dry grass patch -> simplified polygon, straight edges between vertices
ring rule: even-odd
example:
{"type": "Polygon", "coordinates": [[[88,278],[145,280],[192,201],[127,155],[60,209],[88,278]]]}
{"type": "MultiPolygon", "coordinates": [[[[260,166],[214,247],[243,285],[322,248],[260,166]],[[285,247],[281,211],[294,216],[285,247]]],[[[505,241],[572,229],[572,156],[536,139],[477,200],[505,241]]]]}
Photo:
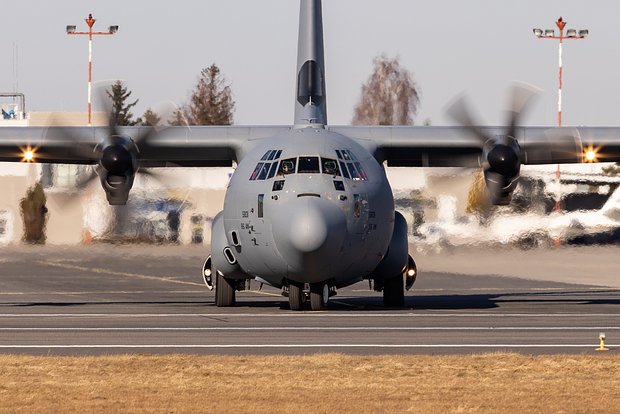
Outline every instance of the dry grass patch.
{"type": "Polygon", "coordinates": [[[255,356],[235,357],[167,356],[50,357],[0,356],[0,412],[127,412],[300,413],[359,413],[410,412],[429,413],[510,412],[618,412],[620,408],[620,358],[612,355],[580,356],[526,356],[511,354],[492,354],[476,356],[352,356],[328,354],[311,356],[255,356]]]}

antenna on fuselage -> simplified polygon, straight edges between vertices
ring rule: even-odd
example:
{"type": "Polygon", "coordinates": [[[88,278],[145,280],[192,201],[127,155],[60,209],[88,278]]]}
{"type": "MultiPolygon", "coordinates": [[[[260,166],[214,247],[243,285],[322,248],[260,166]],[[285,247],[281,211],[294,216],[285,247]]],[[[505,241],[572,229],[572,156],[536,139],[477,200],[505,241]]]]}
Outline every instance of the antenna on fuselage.
{"type": "Polygon", "coordinates": [[[301,128],[327,125],[324,53],[322,15],[322,5],[321,0],[301,0],[298,47],[297,76],[297,86],[295,116],[295,127],[301,128]]]}

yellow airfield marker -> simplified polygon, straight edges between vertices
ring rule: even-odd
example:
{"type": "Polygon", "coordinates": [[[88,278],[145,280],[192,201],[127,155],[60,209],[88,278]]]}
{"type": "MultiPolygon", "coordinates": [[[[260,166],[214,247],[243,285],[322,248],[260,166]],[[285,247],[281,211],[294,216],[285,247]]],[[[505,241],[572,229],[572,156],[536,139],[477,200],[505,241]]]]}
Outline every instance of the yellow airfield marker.
{"type": "Polygon", "coordinates": [[[606,339],[605,333],[600,333],[599,335],[599,339],[600,343],[599,347],[594,350],[599,351],[609,351],[609,348],[606,348],[605,345],[605,337],[606,339]]]}

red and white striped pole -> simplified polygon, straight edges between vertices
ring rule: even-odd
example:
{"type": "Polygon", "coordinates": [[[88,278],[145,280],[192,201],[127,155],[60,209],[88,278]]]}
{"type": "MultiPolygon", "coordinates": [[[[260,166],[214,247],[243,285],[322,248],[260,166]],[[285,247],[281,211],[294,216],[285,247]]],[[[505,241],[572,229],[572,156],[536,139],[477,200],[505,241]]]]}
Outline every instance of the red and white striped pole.
{"type": "Polygon", "coordinates": [[[89,27],[89,51],[88,74],[88,101],[87,105],[88,109],[88,126],[91,127],[92,125],[91,115],[92,111],[91,99],[92,93],[92,54],[93,26],[96,20],[92,16],[92,14],[89,14],[89,17],[85,20],[89,27]]]}
{"type": "Polygon", "coordinates": [[[564,29],[566,25],[561,16],[556,23],[557,27],[558,27],[560,32],[559,39],[559,77],[558,100],[558,127],[562,127],[562,94],[563,78],[562,80],[563,70],[562,53],[563,49],[564,29]]]}
{"type": "Polygon", "coordinates": [[[116,33],[118,29],[118,26],[110,26],[107,32],[93,32],[93,27],[96,21],[90,13],[85,21],[89,27],[88,32],[77,32],[75,26],[67,26],[66,31],[68,35],[88,35],[89,39],[88,66],[88,96],[87,100],[88,120],[88,127],[92,126],[92,105],[91,101],[92,95],[92,74],[93,38],[94,35],[112,35],[116,33]]]}
{"type": "MultiPolygon", "coordinates": [[[[563,60],[562,56],[563,52],[563,44],[564,40],[583,39],[589,34],[589,30],[580,30],[568,29],[565,37],[564,30],[566,26],[566,22],[560,17],[555,23],[559,30],[559,36],[556,36],[553,29],[544,30],[538,29],[534,29],[534,33],[538,39],[559,39],[558,60],[559,67],[558,78],[559,87],[558,88],[558,127],[562,127],[562,119],[563,67],[563,60]]],[[[557,164],[556,179],[559,187],[560,179],[560,164],[557,164]]],[[[559,211],[561,207],[560,204],[560,197],[559,195],[555,205],[555,210],[559,211]]]]}
{"type": "MultiPolygon", "coordinates": [[[[566,24],[561,17],[555,22],[559,30],[559,46],[558,51],[559,73],[558,78],[559,82],[558,89],[558,127],[562,128],[562,102],[563,72],[563,68],[562,55],[563,49],[564,29],[566,24]]],[[[556,179],[558,186],[560,185],[561,173],[560,169],[560,165],[558,162],[556,170],[556,179]]],[[[554,207],[555,211],[561,211],[561,194],[559,194],[554,207]]]]}

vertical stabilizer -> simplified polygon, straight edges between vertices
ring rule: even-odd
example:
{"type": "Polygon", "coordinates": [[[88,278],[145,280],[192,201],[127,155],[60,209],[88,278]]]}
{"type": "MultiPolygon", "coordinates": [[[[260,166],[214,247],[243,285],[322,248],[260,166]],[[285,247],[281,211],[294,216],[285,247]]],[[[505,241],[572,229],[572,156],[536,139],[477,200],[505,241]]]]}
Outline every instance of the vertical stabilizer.
{"type": "Polygon", "coordinates": [[[322,7],[321,0],[301,0],[298,48],[297,75],[297,85],[295,119],[295,126],[299,127],[314,126],[323,126],[327,124],[324,53],[322,15],[322,7]]]}

